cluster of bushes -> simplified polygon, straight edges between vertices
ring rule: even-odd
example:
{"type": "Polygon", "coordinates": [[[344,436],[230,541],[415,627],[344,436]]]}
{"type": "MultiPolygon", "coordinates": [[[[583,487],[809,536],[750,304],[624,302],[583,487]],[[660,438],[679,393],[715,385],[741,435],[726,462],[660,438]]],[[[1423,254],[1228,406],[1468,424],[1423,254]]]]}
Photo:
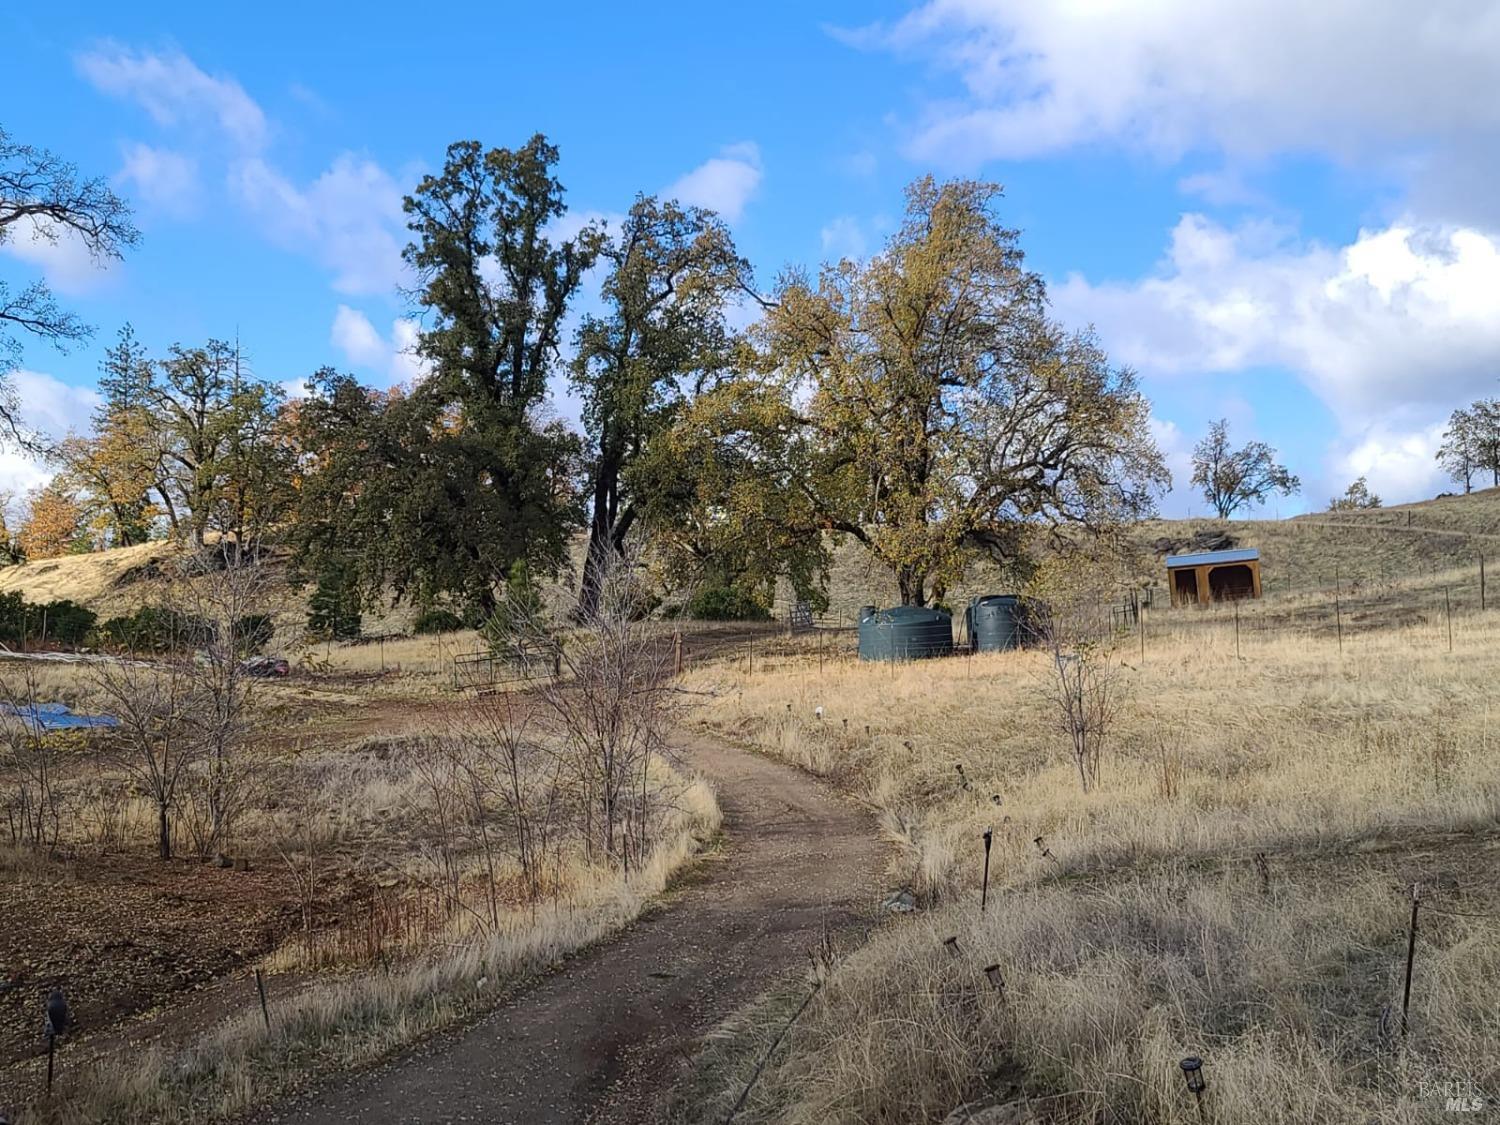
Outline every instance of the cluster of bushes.
{"type": "Polygon", "coordinates": [[[17,644],[52,641],[66,645],[79,645],[87,640],[95,628],[97,617],[91,610],[70,600],[64,599],[43,603],[28,603],[20,592],[0,593],[0,643],[17,644]]]}
{"type": "Polygon", "coordinates": [[[465,628],[465,622],[459,615],[447,609],[435,608],[425,610],[417,616],[413,624],[414,634],[423,635],[452,632],[465,628]]]}
{"type": "Polygon", "coordinates": [[[699,589],[688,601],[683,608],[683,616],[705,620],[730,621],[760,621],[769,620],[771,615],[768,607],[753,594],[735,586],[712,586],[699,589]]]}
{"type": "MultiPolygon", "coordinates": [[[[218,635],[214,623],[191,614],[157,606],[143,606],[131,614],[110,618],[97,628],[96,641],[103,647],[140,653],[163,653],[196,649],[212,643],[218,635]]],[[[269,642],[274,631],[274,624],[269,614],[250,614],[237,619],[234,628],[236,646],[245,656],[258,652],[269,642]]]]}

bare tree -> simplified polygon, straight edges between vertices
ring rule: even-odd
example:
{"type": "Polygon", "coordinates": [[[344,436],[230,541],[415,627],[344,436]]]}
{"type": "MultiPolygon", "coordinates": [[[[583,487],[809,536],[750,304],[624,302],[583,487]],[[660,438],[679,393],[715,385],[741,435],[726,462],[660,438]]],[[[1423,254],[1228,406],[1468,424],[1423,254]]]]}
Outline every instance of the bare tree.
{"type": "Polygon", "coordinates": [[[206,855],[225,848],[249,800],[254,779],[250,760],[242,748],[249,735],[258,682],[246,668],[246,658],[270,639],[272,582],[259,554],[241,551],[236,544],[221,541],[202,550],[184,564],[176,600],[203,626],[203,644],[190,666],[195,702],[191,721],[202,750],[198,766],[190,776],[189,796],[198,807],[194,820],[196,847],[206,855]]]}
{"type": "Polygon", "coordinates": [[[55,850],[60,835],[62,802],[56,784],[59,766],[57,740],[50,738],[35,717],[38,694],[35,672],[28,671],[19,689],[7,682],[0,682],[0,698],[11,712],[0,724],[0,756],[15,788],[5,806],[12,841],[38,849],[55,850]]]}
{"type": "MultiPolygon", "coordinates": [[[[533,728],[532,705],[510,693],[498,693],[478,698],[471,712],[464,717],[465,729],[447,740],[468,786],[471,810],[492,888],[495,883],[495,850],[498,845],[490,839],[492,826],[505,842],[519,872],[528,902],[535,903],[544,895],[546,863],[554,859],[554,829],[561,806],[562,760],[533,728]]],[[[492,894],[490,904],[492,919],[498,922],[498,906],[492,894]]]]}
{"type": "Polygon", "coordinates": [[[304,941],[307,949],[311,951],[317,906],[320,900],[330,846],[336,833],[330,819],[322,787],[305,783],[292,788],[269,819],[271,843],[292,880],[298,896],[304,941]]]}
{"type": "Polygon", "coordinates": [[[203,748],[193,673],[185,662],[174,660],[147,665],[131,661],[103,661],[90,665],[92,680],[108,711],[119,720],[119,726],[106,743],[108,753],[149,798],[156,812],[159,856],[164,860],[172,857],[172,819],[177,807],[181,783],[203,748]]]}
{"type": "MultiPolygon", "coordinates": [[[[77,238],[96,260],[120,258],[124,249],[135,244],[139,234],[130,222],[130,209],[103,178],[80,180],[76,167],[47,150],[16,142],[0,127],[0,244],[19,238],[55,243],[63,236],[77,238]]],[[[21,362],[22,346],[18,331],[47,341],[62,350],[89,337],[92,330],[73,314],[60,308],[45,282],[35,281],[15,293],[0,281],[0,426],[24,443],[35,443],[21,428],[14,388],[7,377],[21,362]]]]}
{"type": "MultiPolygon", "coordinates": [[[[588,855],[629,870],[640,865],[654,842],[654,832],[667,808],[653,788],[653,764],[664,750],[671,700],[672,651],[669,640],[645,618],[650,594],[632,550],[606,559],[599,564],[597,607],[569,637],[567,644],[554,646],[556,675],[533,694],[556,741],[564,782],[579,802],[582,838],[588,855]]],[[[539,612],[506,614],[511,629],[530,635],[529,647],[536,649],[551,633],[539,612]]]]}
{"type": "Polygon", "coordinates": [[[468,794],[454,755],[434,752],[431,745],[418,745],[407,756],[412,774],[420,781],[422,800],[414,809],[426,830],[416,842],[419,853],[434,874],[428,885],[440,895],[445,912],[452,915],[466,906],[463,895],[464,858],[468,850],[464,838],[468,794]]]}
{"type": "Polygon", "coordinates": [[[1112,631],[1104,604],[1104,593],[1095,570],[1085,565],[1075,569],[1072,580],[1053,584],[1048,600],[1037,609],[1037,631],[1051,654],[1046,691],[1056,707],[1057,718],[1068,743],[1084,792],[1090,792],[1099,784],[1102,760],[1110,739],[1123,693],[1119,666],[1111,659],[1112,631]]]}

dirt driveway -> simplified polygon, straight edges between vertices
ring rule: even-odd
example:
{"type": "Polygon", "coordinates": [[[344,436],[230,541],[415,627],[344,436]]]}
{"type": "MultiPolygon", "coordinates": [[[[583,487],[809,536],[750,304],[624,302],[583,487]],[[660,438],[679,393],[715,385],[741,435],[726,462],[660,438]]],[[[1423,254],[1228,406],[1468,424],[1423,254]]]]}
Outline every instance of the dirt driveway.
{"type": "Polygon", "coordinates": [[[371,1071],[327,1087],[257,1119],[308,1125],[465,1122],[507,1123],[644,1122],[655,1120],[673,1082],[681,1075],[702,1035],[808,958],[825,925],[848,944],[860,937],[875,915],[882,856],[870,819],[804,773],[750,753],[700,742],[684,749],[685,762],[715,783],[725,815],[726,846],[662,904],[618,937],[575,959],[461,1031],[435,1038],[371,1071]]]}

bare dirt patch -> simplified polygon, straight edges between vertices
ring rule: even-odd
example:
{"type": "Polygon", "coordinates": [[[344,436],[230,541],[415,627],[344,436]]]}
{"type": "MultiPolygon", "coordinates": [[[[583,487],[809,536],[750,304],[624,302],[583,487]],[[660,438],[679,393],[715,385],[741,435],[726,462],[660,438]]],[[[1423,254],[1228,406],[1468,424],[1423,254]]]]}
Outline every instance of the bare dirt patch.
{"type": "Polygon", "coordinates": [[[63,988],[77,1017],[74,1039],[86,1042],[124,1021],[201,989],[266,953],[298,923],[295,899],[282,873],[272,870],[234,871],[192,861],[162,861],[144,856],[118,855],[78,858],[36,877],[10,881],[0,888],[0,911],[12,923],[0,929],[0,970],[9,984],[0,999],[0,1049],[7,1064],[42,1052],[41,1005],[52,987],[63,988]]]}

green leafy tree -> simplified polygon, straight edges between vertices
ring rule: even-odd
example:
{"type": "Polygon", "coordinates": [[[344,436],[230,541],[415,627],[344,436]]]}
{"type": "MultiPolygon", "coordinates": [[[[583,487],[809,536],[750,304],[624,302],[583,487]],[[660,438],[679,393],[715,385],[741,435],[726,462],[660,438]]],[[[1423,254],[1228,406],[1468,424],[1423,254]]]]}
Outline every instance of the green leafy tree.
{"type": "Polygon", "coordinates": [[[854,537],[890,570],[907,605],[941,601],[978,549],[1003,560],[1017,556],[1027,539],[1075,526],[1101,530],[1150,512],[1169,477],[1149,433],[1149,408],[1130,371],[1114,368],[1091,335],[1066,332],[1049,319],[1042,280],[1025,269],[1016,233],[998,222],[998,186],[974,181],[937,182],[929,177],[910,185],[904,222],[881,253],[867,262],[825,266],[816,282],[794,273],[783,280],[757,333],[756,392],[725,388],[719,396],[732,405],[717,432],[743,449],[763,487],[715,519],[789,518],[788,532],[810,537],[826,530],[854,537]],[[790,502],[764,497],[764,487],[790,489],[790,502]]]}
{"type": "Polygon", "coordinates": [[[1500,486],[1500,400],[1478,400],[1470,406],[1469,413],[1472,420],[1474,449],[1476,456],[1476,467],[1490,473],[1492,486],[1500,486]]]}
{"type": "Polygon", "coordinates": [[[559,332],[570,301],[597,254],[599,234],[592,226],[557,242],[549,233],[564,213],[562,186],[552,174],[558,151],[539,135],[517,150],[483,148],[473,141],[451,145],[442,172],[425,178],[404,204],[414,239],[404,253],[418,278],[417,296],[430,322],[416,345],[430,372],[406,393],[372,396],[350,378],[325,371],[315,377],[320,400],[299,410],[298,447],[306,469],[297,540],[303,569],[316,574],[327,557],[358,558],[358,584],[367,598],[386,591],[430,605],[450,596],[489,615],[512,564],[521,559],[538,574],[558,569],[579,516],[577,490],[581,445],[561,422],[545,418],[548,380],[558,366],[559,332]]]}
{"type": "Polygon", "coordinates": [[[1480,467],[1483,459],[1480,421],[1472,409],[1458,409],[1452,413],[1436,456],[1440,466],[1449,477],[1462,485],[1466,494],[1472,491],[1473,477],[1480,467]]]}
{"type": "Polygon", "coordinates": [[[1350,511],[1380,508],[1382,504],[1381,498],[1369,489],[1366,478],[1362,476],[1349,486],[1343,496],[1331,498],[1329,506],[1329,511],[1350,511]]]}
{"type": "Polygon", "coordinates": [[[1266,443],[1253,441],[1236,450],[1232,445],[1227,420],[1221,420],[1211,424],[1208,434],[1194,447],[1192,481],[1221,519],[1228,519],[1237,511],[1261,504],[1275,492],[1290,496],[1300,490],[1300,479],[1276,460],[1276,451],[1266,443]]]}
{"type": "Polygon", "coordinates": [[[831,555],[825,532],[830,526],[817,484],[827,476],[827,458],[813,429],[792,405],[781,382],[756,372],[754,356],[742,355],[738,375],[709,388],[684,408],[675,425],[638,458],[630,476],[652,541],[665,566],[667,581],[678,589],[729,590],[739,600],[769,604],[777,578],[786,577],[799,598],[821,610],[828,606],[825,587],[831,555]]]}
{"type": "Polygon", "coordinates": [[[307,618],[308,635],[317,640],[343,640],[360,636],[362,624],[357,574],[353,566],[332,564],[326,567],[318,574],[315,587],[309,598],[307,618]]]}
{"type": "Polygon", "coordinates": [[[572,378],[584,400],[583,421],[594,447],[590,473],[589,541],[579,599],[579,612],[587,617],[597,609],[601,569],[608,558],[623,553],[626,537],[642,513],[642,503],[629,473],[712,373],[724,369],[731,337],[725,323],[726,302],[749,268],[736,254],[728,229],[714,214],[643,196],[636,201],[616,236],[602,242],[602,258],[610,267],[602,289],[605,312],[585,317],[577,336],[572,378]]]}
{"type": "Polygon", "coordinates": [[[93,416],[94,432],[89,435],[71,435],[58,444],[53,453],[77,494],[86,498],[87,520],[99,540],[112,546],[129,546],[147,541],[156,512],[149,495],[161,487],[157,424],[147,404],[153,369],[144,349],[128,325],[122,329],[115,344],[106,351],[98,383],[102,401],[93,416]]]}

